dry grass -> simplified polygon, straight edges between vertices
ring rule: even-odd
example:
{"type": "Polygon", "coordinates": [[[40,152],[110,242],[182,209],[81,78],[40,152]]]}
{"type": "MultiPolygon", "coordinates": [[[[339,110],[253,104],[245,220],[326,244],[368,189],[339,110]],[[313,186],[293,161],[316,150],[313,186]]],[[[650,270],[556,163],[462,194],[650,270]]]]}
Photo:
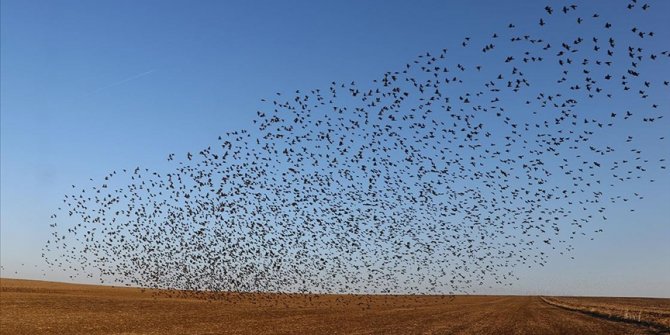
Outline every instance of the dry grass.
{"type": "Polygon", "coordinates": [[[632,298],[581,297],[553,297],[551,298],[543,298],[544,301],[555,306],[571,310],[588,313],[602,317],[624,321],[639,323],[651,326],[664,331],[670,332],[670,299],[632,298]]]}

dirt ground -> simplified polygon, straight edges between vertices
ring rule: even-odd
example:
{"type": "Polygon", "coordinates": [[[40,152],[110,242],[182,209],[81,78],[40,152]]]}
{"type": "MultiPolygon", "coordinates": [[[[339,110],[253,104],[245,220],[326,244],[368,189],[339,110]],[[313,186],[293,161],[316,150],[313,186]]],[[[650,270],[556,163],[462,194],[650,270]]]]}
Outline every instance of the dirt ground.
{"type": "MultiPolygon", "coordinates": [[[[160,296],[138,289],[83,285],[9,279],[0,279],[0,334],[427,334],[660,334],[661,330],[625,322],[613,321],[553,306],[534,296],[458,296],[453,298],[429,296],[293,296],[265,294],[228,295],[217,301],[160,296]]],[[[670,299],[636,299],[634,304],[664,309],[670,305],[670,299]]]]}

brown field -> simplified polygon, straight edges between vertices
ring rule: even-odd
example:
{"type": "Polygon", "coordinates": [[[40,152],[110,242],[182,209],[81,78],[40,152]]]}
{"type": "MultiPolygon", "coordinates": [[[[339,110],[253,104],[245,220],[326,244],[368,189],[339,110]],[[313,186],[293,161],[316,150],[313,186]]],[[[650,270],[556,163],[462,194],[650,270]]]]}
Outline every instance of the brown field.
{"type": "Polygon", "coordinates": [[[289,334],[668,334],[668,329],[663,326],[669,321],[670,299],[616,298],[544,298],[532,296],[458,296],[453,298],[432,296],[322,296],[255,294],[230,294],[219,296],[224,299],[216,301],[158,295],[138,289],[7,279],[0,279],[0,334],[261,334],[266,333],[289,334]],[[623,316],[609,319],[607,314],[618,315],[623,310],[623,316]]]}
{"type": "Polygon", "coordinates": [[[614,298],[592,297],[587,298],[579,297],[550,297],[542,299],[548,303],[560,307],[593,315],[610,319],[618,319],[625,322],[644,324],[659,329],[670,330],[670,299],[628,298],[614,298]]]}

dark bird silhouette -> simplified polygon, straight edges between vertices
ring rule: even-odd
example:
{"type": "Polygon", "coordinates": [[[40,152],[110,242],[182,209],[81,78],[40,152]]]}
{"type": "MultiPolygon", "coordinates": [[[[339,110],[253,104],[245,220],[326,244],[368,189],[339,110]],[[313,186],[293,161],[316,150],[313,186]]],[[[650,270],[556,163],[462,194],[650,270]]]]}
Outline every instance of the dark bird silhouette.
{"type": "MultiPolygon", "coordinates": [[[[665,157],[657,159],[638,142],[638,132],[663,130],[662,100],[658,100],[660,64],[670,54],[647,40],[656,38],[646,30],[639,39],[627,31],[623,32],[641,45],[623,45],[616,29],[575,5],[557,6],[557,15],[540,22],[541,30],[508,29],[483,41],[465,36],[460,45],[465,57],[449,57],[448,48],[428,52],[369,81],[332,82],[326,87],[276,94],[263,100],[249,128],[226,132],[208,147],[181,155],[168,154],[169,168],[161,171],[142,167],[113,171],[94,186],[68,188],[61,209],[51,217],[52,236],[44,248],[44,257],[52,267],[108,282],[174,290],[175,294],[213,299],[213,292],[390,293],[470,293],[485,285],[514,285],[516,269],[546,265],[552,250],[569,255],[577,238],[592,238],[606,224],[608,208],[629,205],[642,197],[627,187],[647,179],[649,169],[665,169],[665,157]],[[562,33],[567,25],[582,36],[562,33]],[[466,47],[471,43],[481,43],[483,49],[466,47]],[[625,129],[623,136],[611,129],[625,129]]],[[[551,16],[554,10],[546,5],[545,12],[551,16]]],[[[633,33],[642,33],[642,24],[633,33]]]]}

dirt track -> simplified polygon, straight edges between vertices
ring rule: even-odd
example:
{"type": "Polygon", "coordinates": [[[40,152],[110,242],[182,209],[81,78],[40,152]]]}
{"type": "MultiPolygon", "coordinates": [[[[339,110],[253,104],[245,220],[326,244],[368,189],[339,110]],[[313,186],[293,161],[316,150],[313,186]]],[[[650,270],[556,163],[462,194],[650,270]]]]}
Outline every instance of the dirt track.
{"type": "MultiPolygon", "coordinates": [[[[158,297],[133,289],[1,279],[0,334],[257,334],[262,333],[301,334],[413,334],[417,333],[436,334],[659,334],[653,329],[637,325],[606,320],[548,305],[538,297],[500,296],[460,296],[453,299],[437,297],[392,297],[370,296],[365,297],[331,296],[314,297],[311,301],[303,297],[280,297],[269,295],[261,295],[238,297],[235,303],[220,301],[212,302],[190,299],[158,297]]],[[[667,299],[662,299],[662,304],[668,304],[667,299]]]]}

